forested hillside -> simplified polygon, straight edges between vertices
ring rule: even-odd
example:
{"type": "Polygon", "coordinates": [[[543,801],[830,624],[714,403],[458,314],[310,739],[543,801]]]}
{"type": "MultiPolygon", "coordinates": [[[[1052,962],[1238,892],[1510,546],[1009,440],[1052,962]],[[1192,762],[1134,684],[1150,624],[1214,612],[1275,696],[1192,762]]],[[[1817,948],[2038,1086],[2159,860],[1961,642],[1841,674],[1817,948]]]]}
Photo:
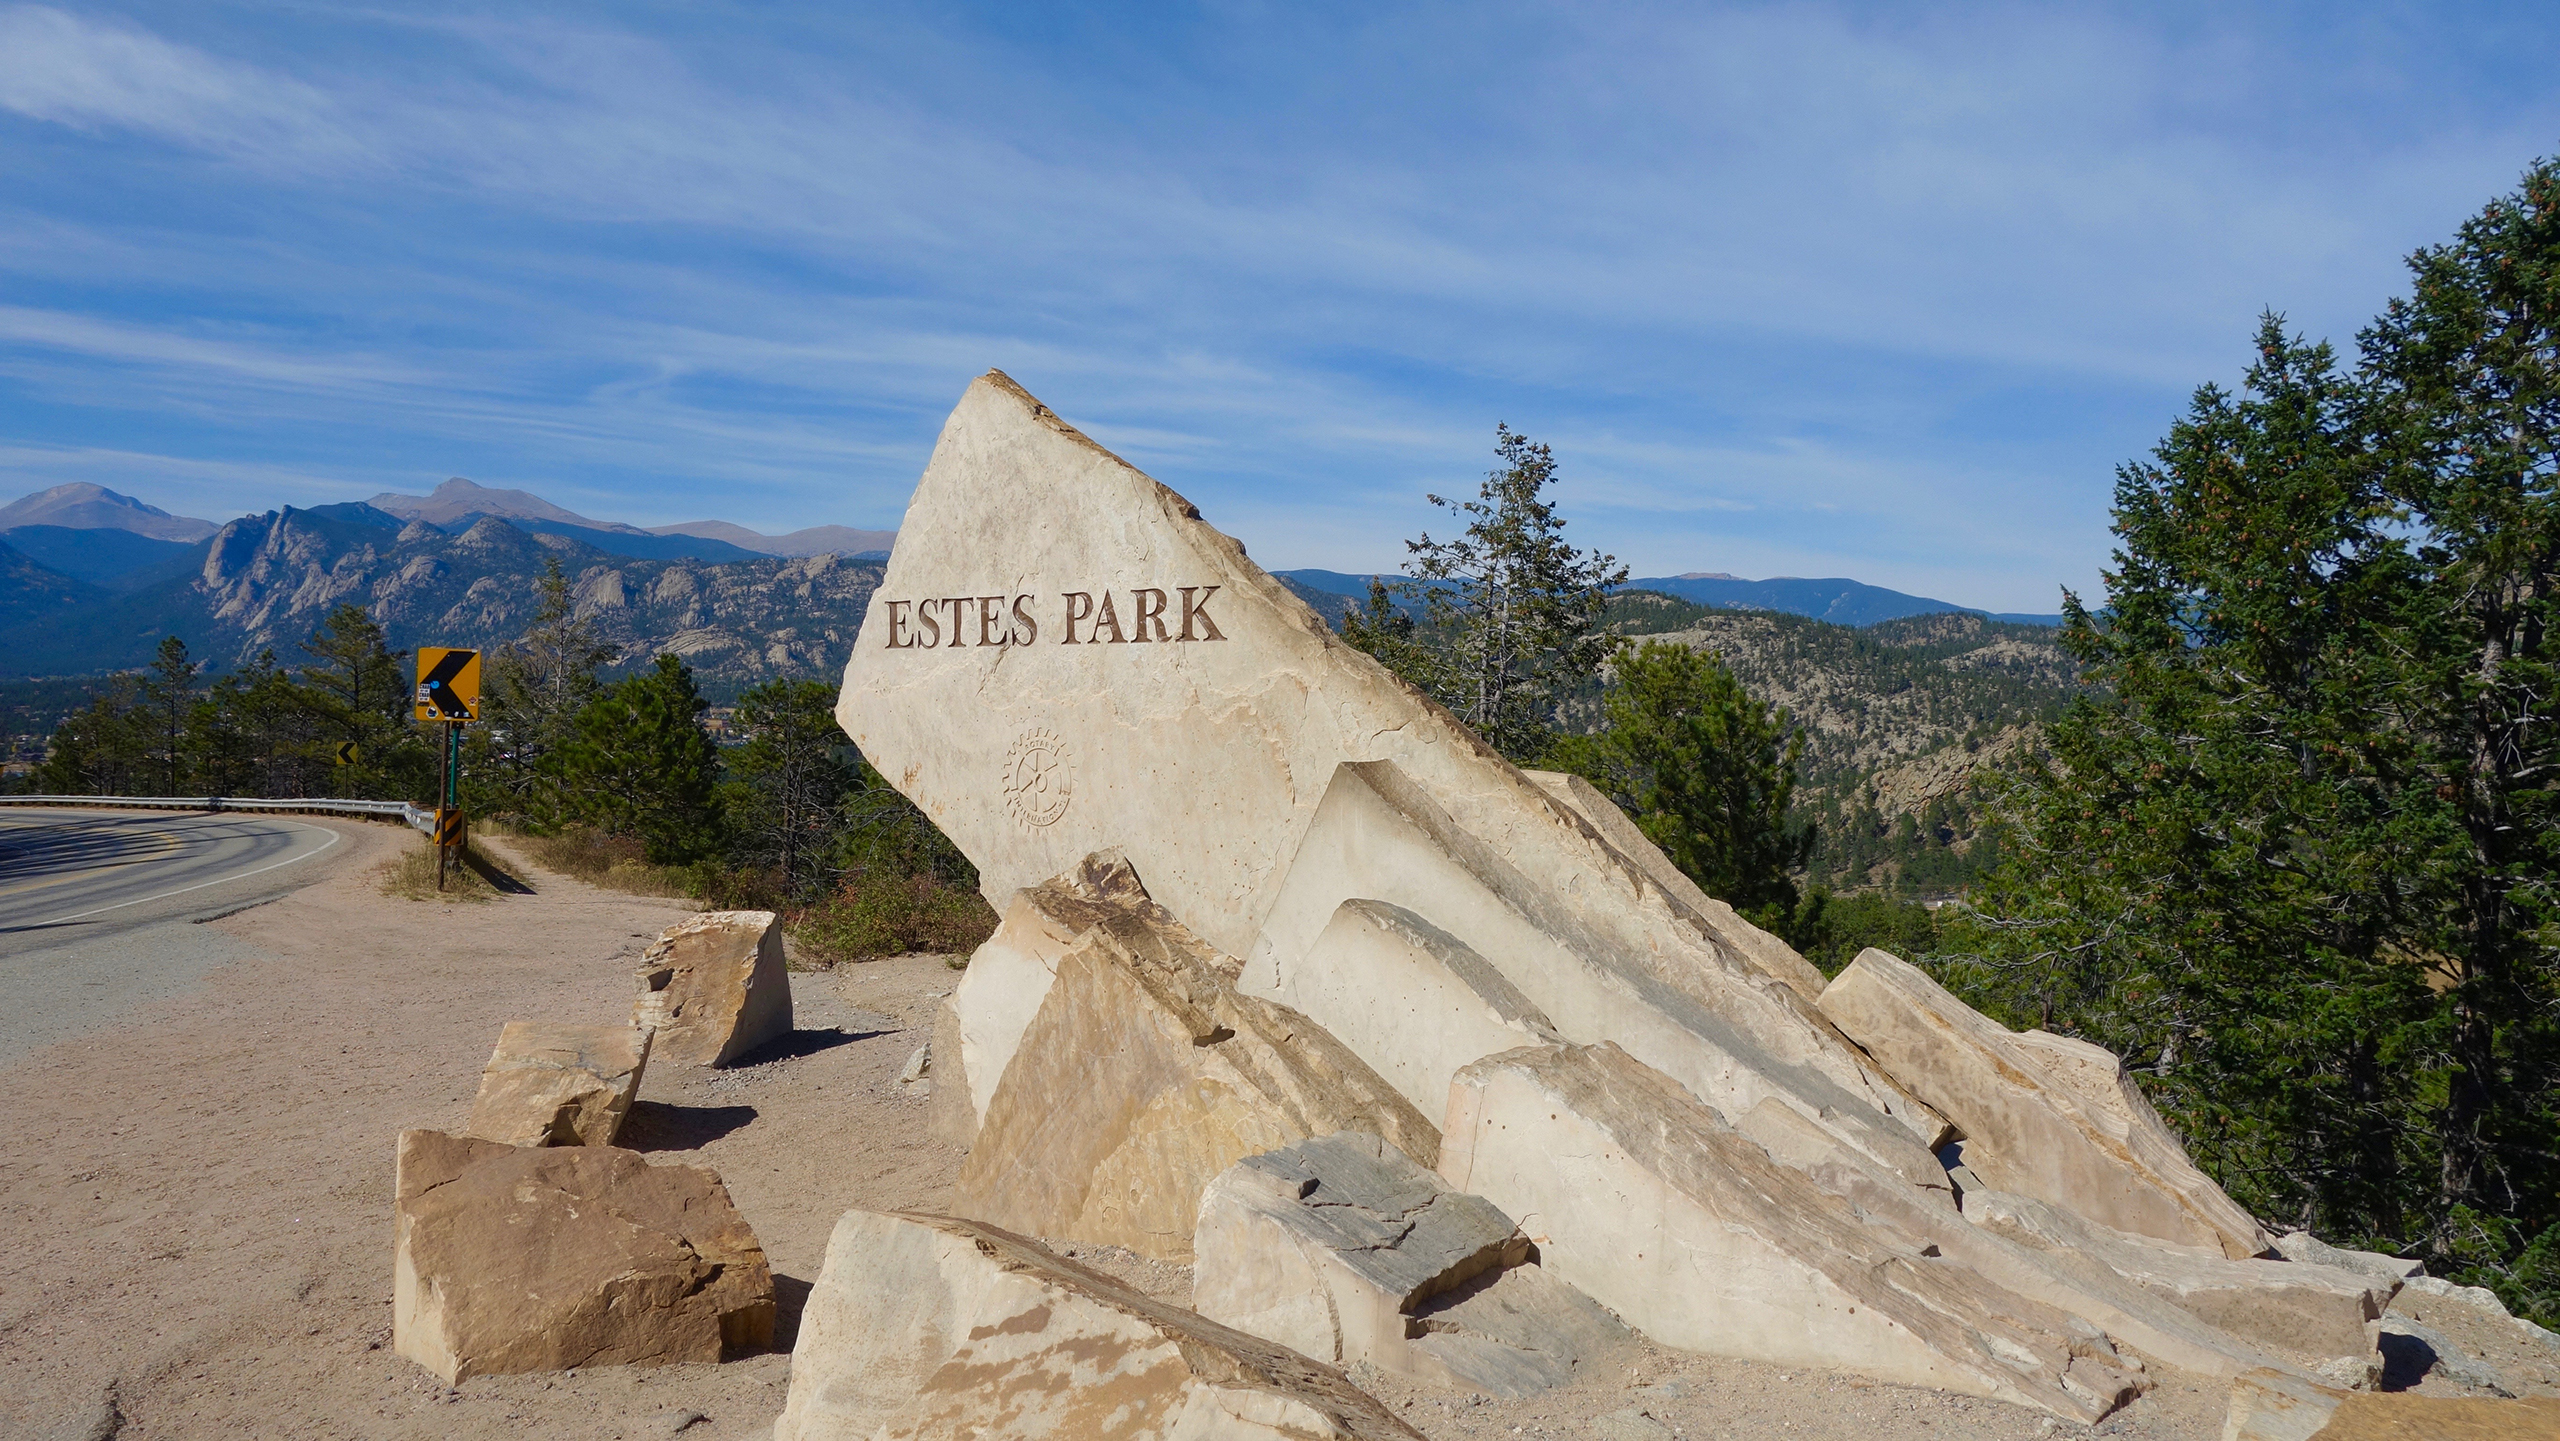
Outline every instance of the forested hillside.
{"type": "MultiPolygon", "coordinates": [[[[1952,894],[1996,859],[1996,843],[1971,782],[1983,768],[2034,753],[2040,728],[2077,692],[2077,667],[2059,648],[2052,628],[1995,621],[1967,613],[1936,613],[1856,628],[1774,612],[1717,610],[1657,593],[1635,592],[1616,597],[1602,623],[1619,634],[1665,640],[1716,653],[1757,700],[1783,708],[1804,734],[1804,762],[1796,804],[1817,830],[1808,878],[1833,890],[1880,888],[1918,897],[1952,894]]],[[[1591,724],[1596,715],[1596,695],[1568,706],[1568,726],[1591,724]]]]}

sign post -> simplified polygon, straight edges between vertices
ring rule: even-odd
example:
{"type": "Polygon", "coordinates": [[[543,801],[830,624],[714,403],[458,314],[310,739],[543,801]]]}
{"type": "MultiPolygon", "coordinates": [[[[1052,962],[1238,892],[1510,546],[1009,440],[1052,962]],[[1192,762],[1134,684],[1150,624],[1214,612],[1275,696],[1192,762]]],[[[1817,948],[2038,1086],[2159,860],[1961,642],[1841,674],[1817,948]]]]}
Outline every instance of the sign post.
{"type": "Polygon", "coordinates": [[[421,646],[417,652],[418,677],[414,703],[417,720],[441,723],[445,732],[434,840],[437,856],[437,889],[443,891],[448,868],[461,864],[467,840],[467,823],[459,799],[461,726],[478,719],[482,659],[476,650],[421,646]]]}

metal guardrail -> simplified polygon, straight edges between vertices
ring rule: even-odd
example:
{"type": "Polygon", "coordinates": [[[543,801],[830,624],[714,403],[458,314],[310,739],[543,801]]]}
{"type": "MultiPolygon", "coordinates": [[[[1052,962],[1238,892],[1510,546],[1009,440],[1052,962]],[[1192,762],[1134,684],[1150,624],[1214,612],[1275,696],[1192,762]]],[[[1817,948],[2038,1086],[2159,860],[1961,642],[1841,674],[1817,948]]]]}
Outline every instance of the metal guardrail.
{"type": "Polygon", "coordinates": [[[0,805],[39,805],[59,807],[129,808],[221,812],[226,811],[325,814],[400,821],[432,837],[436,811],[401,801],[321,799],[267,799],[220,797],[137,797],[62,795],[0,795],[0,805]]]}

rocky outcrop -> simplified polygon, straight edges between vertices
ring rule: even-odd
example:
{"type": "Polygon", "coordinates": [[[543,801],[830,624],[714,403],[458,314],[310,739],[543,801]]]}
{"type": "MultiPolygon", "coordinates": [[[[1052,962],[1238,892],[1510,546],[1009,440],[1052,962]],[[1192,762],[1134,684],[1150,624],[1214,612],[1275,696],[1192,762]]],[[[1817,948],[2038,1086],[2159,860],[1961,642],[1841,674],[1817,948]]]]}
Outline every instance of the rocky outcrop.
{"type": "Polygon", "coordinates": [[[1234,992],[1236,962],[1207,946],[1150,899],[1134,871],[1117,856],[1096,856],[1052,892],[1082,897],[1085,925],[1005,1069],[954,1190],[953,1209],[998,1225],[1052,1238],[1122,1245],[1151,1257],[1187,1258],[1201,1194],[1213,1178],[1241,1159],[1313,1135],[1354,1128],[1380,1134],[1420,1162],[1437,1160],[1438,1128],[1353,1053],[1291,1009],[1234,992]]]}
{"type": "Polygon", "coordinates": [[[691,1166],[651,1166],[635,1152],[600,1146],[521,1147],[415,1129],[398,1138],[394,1219],[394,1343],[398,1353],[451,1382],[478,1375],[609,1365],[713,1361],[769,1347],[775,1319],[773,1279],[761,1248],[714,1172],[691,1166]]]}
{"type": "Polygon", "coordinates": [[[1871,947],[1831,982],[1822,995],[1822,1011],[1908,1088],[1945,1114],[1963,1132],[1962,1162],[1991,1189],[2034,1197],[2106,1226],[2178,1245],[2206,1247],[2234,1259],[2266,1254],[2272,1244],[2261,1228],[2192,1163],[2112,1054],[2092,1045],[2042,1032],[2014,1033],[1972,1010],[1915,967],[1871,947]]]}
{"type": "Polygon", "coordinates": [[[650,1052],[650,1032],[627,1026],[591,1026],[515,1021],[507,1024],[483,1073],[467,1130],[471,1136],[517,1146],[566,1145],[611,1145],[635,1095],[650,1052]]]}
{"type": "Polygon", "coordinates": [[[791,996],[780,925],[774,913],[760,910],[699,913],[667,929],[646,949],[637,976],[641,987],[633,1025],[653,1035],[653,1052],[664,1062],[704,1066],[723,1066],[789,1034],[792,1024],[791,996]]]}
{"type": "Polygon", "coordinates": [[[1800,956],[1693,885],[1603,797],[1572,777],[1526,775],[1331,631],[1190,507],[993,373],[972,386],[944,428],[846,672],[837,718],[867,757],[964,849],[1004,917],[939,1023],[968,1099],[944,1131],[975,1131],[953,1205],[1004,1228],[1194,1260],[1215,1308],[1333,1356],[1468,1375],[1445,1347],[1524,1356],[1571,1329],[1575,1289],[1671,1346],[1845,1369],[2013,1400],[2082,1421],[2106,1414],[2144,1384],[2132,1355],[2213,1377],[2294,1366],[2276,1347],[2210,1325],[2199,1310],[2272,1334],[2289,1297],[2319,1312],[2303,1338],[2332,1343],[2372,1293],[2361,1281],[2247,1264],[2267,1241],[2200,1173],[2104,1051],[1993,1025],[1885,956],[1826,987],[1800,956]],[[1523,1227],[1540,1264],[1491,1267],[1453,1286],[1484,1249],[1422,1225],[1466,1203],[1364,1182],[1357,1205],[1313,1205],[1268,1164],[1229,1168],[1340,1131],[1367,1132],[1523,1227]],[[2019,1197],[2008,1233],[1960,1214],[1950,1163],[1987,1221],[1993,1192],[2019,1197]]]}
{"type": "Polygon", "coordinates": [[[1389,1372],[1506,1395],[1527,1394],[1569,1381],[1578,1365],[1633,1336],[1608,1312],[1528,1261],[1531,1245],[1507,1216],[1485,1199],[1457,1192],[1376,1136],[1347,1132],[1309,1139],[1241,1162],[1212,1183],[1201,1204],[1195,1247],[1193,1305],[1203,1316],[1340,1366],[1364,1361],[1389,1372]]]}
{"type": "Polygon", "coordinates": [[[1964,1196],[1964,1215],[1975,1224],[2034,1248],[2098,1263],[2222,1330],[2275,1347],[2319,1357],[2363,1356],[2372,1352],[2370,1325],[2379,1320],[2400,1285],[2326,1265],[2255,1259],[2235,1260],[2191,1250],[2178,1250],[2113,1231],[2041,1201],[1994,1191],[1975,1191],[1964,1196]]]}
{"type": "Polygon", "coordinates": [[[1140,1294],[1006,1230],[978,1222],[933,1216],[852,1211],[838,1222],[805,1309],[792,1360],[791,1387],[774,1441],[853,1441],[884,1436],[1105,1437],[1153,1441],[1420,1441],[1417,1434],[1331,1367],[1140,1294]]]}

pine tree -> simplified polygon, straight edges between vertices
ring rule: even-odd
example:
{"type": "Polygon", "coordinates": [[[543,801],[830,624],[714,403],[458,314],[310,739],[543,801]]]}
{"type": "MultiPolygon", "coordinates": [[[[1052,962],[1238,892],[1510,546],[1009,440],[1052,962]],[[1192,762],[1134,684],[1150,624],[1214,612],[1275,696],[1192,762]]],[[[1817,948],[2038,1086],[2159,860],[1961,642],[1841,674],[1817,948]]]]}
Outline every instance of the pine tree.
{"type": "Polygon", "coordinates": [[[605,688],[579,712],[563,767],[577,816],[609,832],[639,838],[651,863],[682,864],[718,854],[725,840],[716,790],[720,771],[719,753],[700,720],[708,707],[697,691],[689,668],[678,655],[661,654],[652,667],[605,688]]]}
{"type": "Polygon", "coordinates": [[[1940,973],[2013,1021],[2070,1030],[2125,1054],[2209,1170],[2258,1214],[2348,1240],[2424,1248],[2435,1268],[2499,1287],[2514,1305],[2560,1319],[2560,1158],[2548,1142],[2560,1120],[2560,738],[2554,737],[2553,584],[2560,543],[2560,173],[2545,162],[2444,245],[2413,256],[2414,291],[2363,333],[2355,371],[2266,318],[2244,394],[2203,389],[2151,461],[2119,472],[2115,555],[2103,617],[2069,596],[2066,644],[2103,688],[2051,730],[2052,760],[2011,792],[2007,860],[1953,931],[1940,973]]]}
{"type": "Polygon", "coordinates": [[[1792,874],[1810,853],[1814,833],[1791,814],[1803,743],[1786,716],[1751,697],[1716,655],[1659,640],[1617,654],[1602,702],[1603,727],[1594,735],[1569,738],[1558,747],[1558,759],[1615,801],[1671,860],[1705,891],[1773,930],[1786,930],[1798,902],[1792,874]]]}
{"type": "MultiPolygon", "coordinates": [[[[1427,533],[1407,543],[1409,580],[1397,588],[1425,606],[1429,640],[1439,653],[1416,680],[1505,756],[1525,763],[1538,759],[1554,741],[1553,716],[1560,700],[1595,677],[1609,647],[1596,626],[1611,588],[1624,583],[1628,572],[1609,555],[1577,550],[1562,537],[1565,522],[1545,495],[1557,472],[1551,449],[1498,424],[1496,449],[1503,466],[1489,473],[1476,498],[1457,502],[1432,493],[1426,499],[1467,522],[1458,539],[1435,540],[1427,533]]],[[[1372,597],[1373,612],[1386,600],[1382,589],[1372,597]]],[[[1390,631],[1380,639],[1410,641],[1390,631]]]]}
{"type": "Polygon", "coordinates": [[[154,661],[141,678],[137,699],[140,713],[135,719],[149,734],[148,760],[161,795],[174,796],[182,793],[188,722],[194,707],[198,665],[189,658],[187,647],[178,636],[165,636],[154,661]]]}
{"type": "Polygon", "coordinates": [[[577,617],[566,577],[556,556],[546,555],[537,586],[537,610],[524,635],[495,651],[486,665],[481,724],[472,728],[467,769],[476,810],[522,815],[538,825],[555,822],[572,810],[561,792],[564,757],[574,738],[578,715],[599,691],[598,669],[613,657],[614,648],[599,639],[593,621],[577,617]]]}
{"type": "Polygon", "coordinates": [[[850,749],[832,714],[836,692],[820,682],[776,679],[740,693],[734,723],[747,739],[728,754],[731,781],[721,791],[737,854],[748,864],[776,868],[794,895],[808,894],[833,870],[840,810],[854,783],[854,771],[842,755],[850,749]]]}
{"type": "Polygon", "coordinates": [[[411,726],[413,682],[403,662],[410,653],[388,649],[385,630],[361,607],[350,604],[335,607],[301,649],[313,659],[299,670],[295,698],[317,723],[313,749],[325,751],[341,740],[358,744],[358,764],[341,769],[336,781],[347,793],[422,800],[433,787],[436,759],[411,726]]]}

